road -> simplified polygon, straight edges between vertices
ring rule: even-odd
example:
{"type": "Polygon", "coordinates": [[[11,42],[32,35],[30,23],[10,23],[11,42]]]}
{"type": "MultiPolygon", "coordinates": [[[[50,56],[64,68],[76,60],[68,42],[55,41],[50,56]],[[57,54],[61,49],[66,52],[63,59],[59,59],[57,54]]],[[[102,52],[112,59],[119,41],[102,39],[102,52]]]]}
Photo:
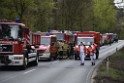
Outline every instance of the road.
{"type": "MultiPolygon", "coordinates": [[[[84,66],[80,66],[80,61],[76,60],[65,60],[61,61],[57,60],[58,61],[44,62],[39,62],[39,65],[37,67],[33,66],[31,66],[25,70],[19,70],[18,68],[14,67],[8,67],[10,68],[3,67],[0,71],[0,83],[89,83],[89,80],[92,73],[92,71],[95,67],[95,66],[91,66],[91,64],[89,60],[86,60],[85,64],[84,66]]],[[[104,46],[100,48],[100,56],[98,60],[96,61],[96,67],[103,59],[111,54],[122,47],[123,45],[124,47],[124,41],[120,40],[118,43],[114,43],[111,45],[104,46]]]]}

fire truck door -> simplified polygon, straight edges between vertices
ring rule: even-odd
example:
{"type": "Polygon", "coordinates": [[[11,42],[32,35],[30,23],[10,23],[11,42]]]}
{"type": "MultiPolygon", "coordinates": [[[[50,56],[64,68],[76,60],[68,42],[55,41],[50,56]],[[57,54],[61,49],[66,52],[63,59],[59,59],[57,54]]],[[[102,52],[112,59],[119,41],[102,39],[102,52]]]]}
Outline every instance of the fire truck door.
{"type": "Polygon", "coordinates": [[[32,48],[28,54],[29,62],[34,61],[36,60],[37,54],[35,51],[36,50],[32,50],[32,48]]]}

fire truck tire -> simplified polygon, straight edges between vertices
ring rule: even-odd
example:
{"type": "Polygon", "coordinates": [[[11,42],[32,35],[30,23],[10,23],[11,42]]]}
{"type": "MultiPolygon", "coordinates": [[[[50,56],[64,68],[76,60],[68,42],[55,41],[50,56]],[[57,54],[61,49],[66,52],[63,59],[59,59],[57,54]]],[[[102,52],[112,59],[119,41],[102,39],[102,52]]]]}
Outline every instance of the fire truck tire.
{"type": "Polygon", "coordinates": [[[75,55],[75,60],[79,60],[79,59],[78,55],[75,55]]]}
{"type": "Polygon", "coordinates": [[[33,66],[37,66],[38,64],[38,60],[39,60],[37,55],[36,59],[33,64],[35,65],[33,66]]]}
{"type": "MultiPolygon", "coordinates": [[[[26,63],[26,58],[23,60],[23,65],[21,66],[22,70],[25,70],[27,67],[28,62],[26,63]]],[[[28,60],[27,61],[28,61],[28,60]]]]}
{"type": "Polygon", "coordinates": [[[57,60],[58,54],[56,53],[54,57],[54,60],[57,60]]]}
{"type": "Polygon", "coordinates": [[[57,60],[57,56],[56,57],[55,55],[54,60],[57,60]]]}
{"type": "Polygon", "coordinates": [[[21,67],[23,71],[24,70],[27,68],[28,62],[28,55],[27,51],[24,51],[24,55],[23,53],[24,57],[23,64],[21,67]]]}
{"type": "Polygon", "coordinates": [[[77,60],[77,57],[75,55],[75,60],[77,60]]]}
{"type": "Polygon", "coordinates": [[[48,60],[51,61],[55,60],[54,59],[54,57],[50,55],[48,60]]]}

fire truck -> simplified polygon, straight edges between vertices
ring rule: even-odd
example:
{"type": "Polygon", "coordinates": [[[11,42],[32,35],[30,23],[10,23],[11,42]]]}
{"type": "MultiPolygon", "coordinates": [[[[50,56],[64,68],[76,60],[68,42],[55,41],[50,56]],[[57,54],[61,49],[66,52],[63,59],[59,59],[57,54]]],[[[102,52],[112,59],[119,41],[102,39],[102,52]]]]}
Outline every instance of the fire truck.
{"type": "Polygon", "coordinates": [[[49,33],[55,35],[56,35],[57,39],[57,41],[62,41],[66,42],[69,46],[69,49],[67,49],[67,55],[70,55],[70,53],[73,49],[74,46],[76,42],[76,34],[73,34],[72,31],[67,30],[57,31],[59,30],[55,31],[57,30],[53,30],[49,33]]]}
{"type": "MultiPolygon", "coordinates": [[[[77,41],[75,47],[75,59],[81,58],[79,56],[79,50],[78,50],[80,42],[84,42],[87,49],[90,44],[90,42],[97,44],[96,54],[96,58],[97,60],[99,56],[100,42],[100,33],[99,32],[91,31],[85,31],[83,32],[79,32],[75,33],[77,34],[77,41]]],[[[86,56],[89,58],[89,55],[86,56]]]]}
{"type": "Polygon", "coordinates": [[[53,60],[56,60],[57,59],[58,51],[57,39],[56,35],[48,35],[46,36],[41,36],[40,45],[38,49],[39,60],[51,60],[49,61],[53,60]]]}
{"type": "Polygon", "coordinates": [[[76,41],[76,34],[67,34],[67,40],[66,40],[68,44],[71,43],[74,45],[75,45],[76,41]]]}
{"type": "Polygon", "coordinates": [[[26,69],[27,65],[31,62],[35,65],[38,65],[38,58],[37,53],[36,46],[39,45],[40,41],[39,43],[40,36],[37,34],[32,33],[29,29],[30,28],[28,28],[24,25],[26,24],[14,22],[8,21],[0,21],[0,66],[21,66],[22,69],[26,69]]]}
{"type": "Polygon", "coordinates": [[[57,41],[61,41],[59,40],[64,41],[68,42],[67,43],[71,42],[75,42],[75,35],[73,35],[71,31],[65,30],[60,31],[56,30],[51,30],[50,33],[52,35],[56,35],[57,39],[57,41]]]}

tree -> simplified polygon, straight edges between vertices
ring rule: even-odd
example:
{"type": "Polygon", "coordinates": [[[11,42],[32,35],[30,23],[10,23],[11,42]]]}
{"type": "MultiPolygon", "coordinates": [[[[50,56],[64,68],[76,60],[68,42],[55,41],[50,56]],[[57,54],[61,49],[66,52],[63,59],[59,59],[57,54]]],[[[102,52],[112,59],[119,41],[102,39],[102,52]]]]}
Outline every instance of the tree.
{"type": "Polygon", "coordinates": [[[10,1],[11,6],[14,7],[15,10],[22,22],[25,12],[31,7],[34,6],[34,0],[12,0],[12,4],[10,1]]]}
{"type": "Polygon", "coordinates": [[[112,1],[114,0],[93,0],[93,9],[94,17],[93,21],[94,19],[93,25],[94,23],[94,29],[97,31],[110,32],[111,29],[115,26],[117,18],[116,20],[116,16],[117,14],[115,8],[113,3],[112,5],[112,1]]]}
{"type": "Polygon", "coordinates": [[[66,29],[71,30],[69,29],[74,30],[86,30],[88,26],[89,29],[91,26],[91,7],[93,7],[89,5],[93,4],[91,2],[93,1],[89,0],[77,0],[79,1],[75,0],[58,0],[58,10],[59,8],[58,13],[58,17],[59,21],[58,22],[60,29],[66,29]]]}
{"type": "Polygon", "coordinates": [[[34,26],[38,28],[34,30],[47,31],[49,29],[53,29],[53,9],[55,4],[53,0],[36,0],[35,2],[37,6],[37,9],[35,19],[36,17],[35,25],[34,26]]]}

